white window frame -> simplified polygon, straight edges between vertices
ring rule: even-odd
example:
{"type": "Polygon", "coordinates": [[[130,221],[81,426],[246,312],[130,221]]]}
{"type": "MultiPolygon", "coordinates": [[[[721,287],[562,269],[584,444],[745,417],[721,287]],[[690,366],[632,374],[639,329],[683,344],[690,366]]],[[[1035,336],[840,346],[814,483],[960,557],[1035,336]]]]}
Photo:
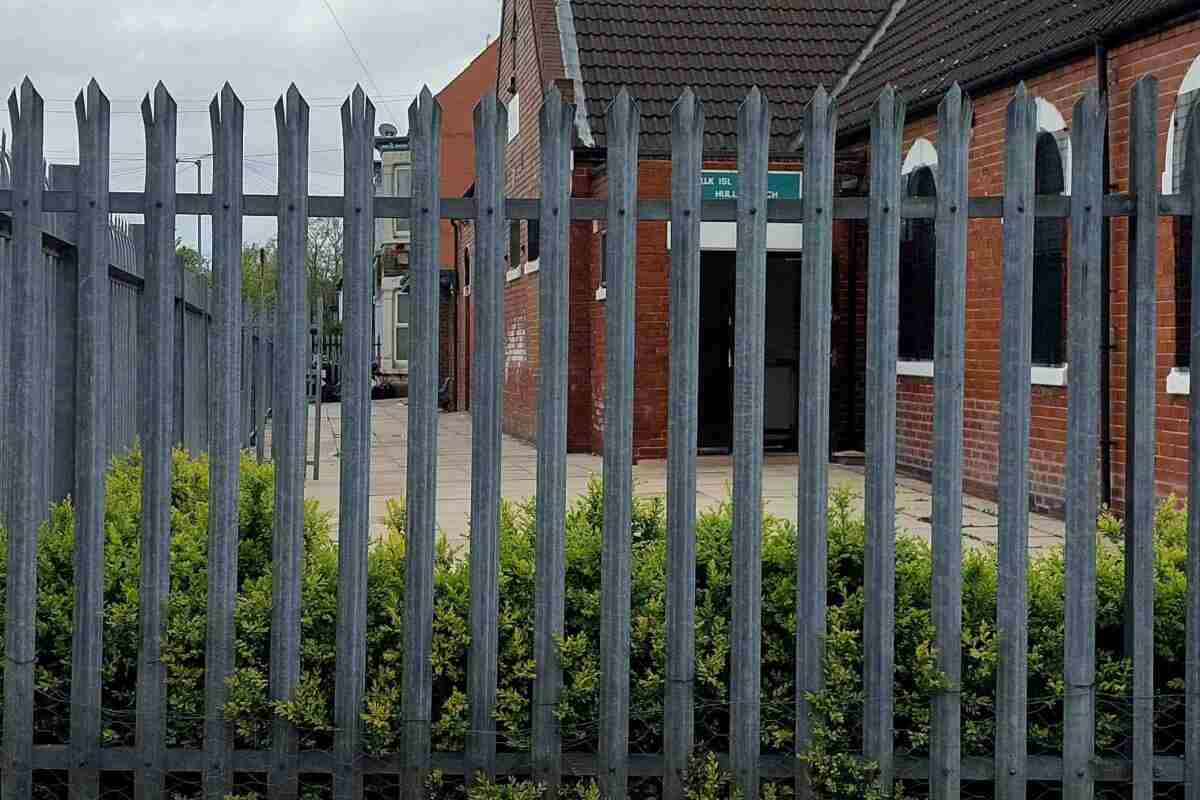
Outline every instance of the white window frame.
{"type": "MultiPolygon", "coordinates": [[[[399,369],[407,371],[409,363],[408,357],[400,358],[397,335],[400,329],[411,330],[411,322],[401,322],[400,308],[401,298],[409,296],[409,292],[402,287],[397,287],[393,293],[393,350],[392,357],[394,365],[399,369]]],[[[409,343],[411,348],[411,337],[409,343]]]]}
{"type": "MultiPolygon", "coordinates": [[[[1175,96],[1175,107],[1172,111],[1168,129],[1161,189],[1164,194],[1172,194],[1180,187],[1174,187],[1175,158],[1175,138],[1178,132],[1176,125],[1176,113],[1179,101],[1179,97],[1190,92],[1200,90],[1200,54],[1192,61],[1175,96]]],[[[1186,367],[1172,367],[1166,379],[1166,392],[1171,395],[1190,395],[1190,369],[1186,367]]],[[[1195,308],[1192,313],[1198,313],[1195,308]]]]}
{"type": "MultiPolygon", "coordinates": [[[[1057,143],[1063,170],[1063,189],[1060,195],[1071,196],[1072,153],[1069,132],[1064,118],[1055,105],[1041,97],[1036,97],[1035,102],[1038,134],[1044,132],[1052,135],[1057,143]]],[[[1067,383],[1068,362],[1052,366],[1033,366],[1031,380],[1034,385],[1057,387],[1065,387],[1067,383]]],[[[1069,302],[1069,297],[1064,294],[1064,304],[1069,302]]]]}
{"type": "Polygon", "coordinates": [[[520,130],[520,97],[519,93],[514,93],[507,104],[508,116],[508,143],[514,141],[519,134],[520,130]]]}
{"type": "MultiPolygon", "coordinates": [[[[407,170],[411,176],[411,166],[403,164],[394,164],[392,168],[392,195],[398,197],[411,196],[411,177],[409,191],[405,194],[401,194],[400,177],[407,170]]],[[[399,235],[406,232],[407,228],[401,227],[409,221],[398,217],[393,219],[393,230],[394,234],[399,235]]]]}
{"type": "MultiPolygon", "coordinates": [[[[911,144],[902,166],[901,175],[902,180],[906,182],[909,175],[920,168],[929,167],[934,174],[936,182],[938,159],[936,148],[929,140],[923,137],[919,137],[911,144]]],[[[907,360],[897,359],[897,376],[924,378],[933,378],[934,360],[907,360]]],[[[902,196],[907,197],[907,191],[902,190],[902,196]]]]}
{"type": "MultiPolygon", "coordinates": [[[[1174,158],[1176,130],[1176,112],[1173,108],[1168,129],[1164,166],[1162,177],[1162,193],[1171,194],[1175,193],[1174,178],[1174,158]]],[[[1200,56],[1196,56],[1190,65],[1176,94],[1175,104],[1178,105],[1178,97],[1192,91],[1200,90],[1200,56]]]]}

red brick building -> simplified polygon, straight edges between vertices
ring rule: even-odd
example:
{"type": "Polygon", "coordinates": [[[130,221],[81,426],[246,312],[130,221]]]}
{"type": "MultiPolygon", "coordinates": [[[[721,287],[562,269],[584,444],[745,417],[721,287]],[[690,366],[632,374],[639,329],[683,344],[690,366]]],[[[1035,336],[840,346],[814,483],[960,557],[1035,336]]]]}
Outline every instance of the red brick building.
{"type": "MultiPolygon", "coordinates": [[[[836,92],[840,118],[835,190],[848,196],[868,193],[868,118],[873,100],[888,81],[896,85],[908,103],[904,171],[909,194],[930,195],[937,189],[936,103],[954,80],[975,99],[970,191],[973,196],[1002,194],[1004,109],[1017,82],[1024,79],[1039,99],[1038,191],[1070,194],[1070,110],[1085,88],[1100,86],[1110,109],[1111,192],[1127,191],[1129,93],[1136,79],[1151,72],[1160,79],[1159,155],[1165,192],[1180,192],[1182,129],[1200,84],[1200,11],[1193,0],[1033,0],[1023,3],[844,0],[838,3],[790,3],[786,9],[745,0],[714,0],[688,5],[661,0],[633,4],[596,0],[504,1],[496,86],[517,122],[508,153],[508,189],[513,196],[538,195],[537,120],[544,86],[554,83],[579,106],[574,163],[574,195],[605,198],[603,113],[620,86],[627,85],[641,104],[639,197],[670,197],[670,104],[686,84],[693,87],[706,109],[706,193],[735,190],[736,108],[751,85],[759,85],[773,105],[771,186],[784,197],[798,195],[802,153],[796,137],[807,98],[819,83],[836,92]]],[[[1066,423],[1065,351],[1067,222],[1044,219],[1038,227],[1031,459],[1033,504],[1049,510],[1061,505],[1066,423]]],[[[1001,242],[999,221],[971,222],[967,317],[966,488],[985,495],[993,493],[997,467],[1001,242]]],[[[929,472],[932,448],[932,221],[914,220],[905,224],[901,263],[901,356],[897,413],[899,467],[914,474],[929,472]]],[[[1187,479],[1187,341],[1189,285],[1181,247],[1190,220],[1166,218],[1160,222],[1158,464],[1160,491],[1181,493],[1187,479]]],[[[604,315],[603,224],[578,222],[572,226],[569,444],[575,450],[599,450],[603,439],[604,315]]],[[[637,231],[637,345],[634,441],[636,458],[663,458],[666,447],[669,253],[666,223],[642,222],[637,231]]],[[[862,450],[867,256],[865,224],[843,221],[835,227],[831,452],[862,450]]],[[[775,224],[769,233],[766,445],[785,450],[794,447],[796,403],[802,380],[796,369],[799,284],[803,271],[798,230],[775,224]]],[[[731,316],[733,231],[726,223],[704,223],[702,235],[700,445],[716,452],[729,447],[731,316]]],[[[538,364],[536,227],[515,223],[506,294],[505,429],[528,440],[534,438],[538,364]]],[[[1107,500],[1120,504],[1123,476],[1127,224],[1114,219],[1107,251],[1109,304],[1105,463],[1107,500]]],[[[472,250],[468,227],[459,241],[460,271],[472,250]]]]}

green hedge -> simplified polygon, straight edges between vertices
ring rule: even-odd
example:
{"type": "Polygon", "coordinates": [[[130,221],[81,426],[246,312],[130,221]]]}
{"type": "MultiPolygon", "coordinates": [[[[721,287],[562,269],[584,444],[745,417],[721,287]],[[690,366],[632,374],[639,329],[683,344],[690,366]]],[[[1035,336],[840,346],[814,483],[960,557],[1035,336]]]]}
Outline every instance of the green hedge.
{"type": "MultiPolygon", "coordinates": [[[[242,466],[237,624],[237,664],[228,711],[237,722],[238,747],[268,748],[271,715],[280,713],[301,727],[303,748],[331,746],[338,557],[327,517],[311,501],[307,507],[301,683],[294,699],[273,709],[267,698],[271,607],[272,468],[246,459],[242,466]]],[[[864,528],[845,495],[837,495],[830,508],[827,692],[816,699],[821,721],[817,744],[809,755],[828,796],[859,796],[871,771],[840,755],[860,749],[864,528]]],[[[208,477],[207,461],[177,453],[174,462],[170,595],[164,655],[168,671],[170,747],[200,747],[204,670],[208,477]]],[[[138,640],[140,461],[136,453],[115,462],[108,483],[104,683],[105,737],[109,744],[131,745],[138,640]]],[[[566,541],[566,634],[561,646],[565,680],[560,713],[567,749],[594,750],[600,706],[598,645],[603,502],[598,483],[568,512],[566,541]]],[[[631,744],[638,752],[660,751],[665,652],[665,514],[662,500],[636,500],[633,515],[631,744]]],[[[528,749],[532,687],[535,530],[532,504],[505,505],[502,513],[498,716],[504,750],[528,749]]],[[[365,748],[374,754],[400,749],[405,548],[403,508],[393,503],[388,519],[394,533],[372,547],[369,563],[367,691],[363,711],[365,748]]],[[[697,528],[696,676],[697,742],[702,751],[727,749],[730,595],[730,506],[700,515],[697,528]]],[[[931,553],[920,540],[901,535],[896,543],[896,748],[901,753],[922,753],[928,748],[930,695],[939,685],[930,612],[931,553]]],[[[73,514],[68,502],[56,506],[39,546],[37,742],[59,743],[67,738],[73,592],[73,514]]],[[[766,516],[763,547],[762,744],[765,751],[789,752],[793,745],[795,530],[791,524],[766,516]]],[[[469,575],[465,554],[441,543],[436,561],[434,655],[434,750],[461,750],[469,723],[466,668],[469,643],[469,575]]],[[[1064,566],[1060,550],[1032,556],[1029,583],[1030,751],[1061,751],[1064,566]]],[[[963,752],[982,755],[992,752],[996,648],[994,552],[980,549],[966,553],[963,572],[963,752]]],[[[1123,565],[1116,522],[1104,518],[1098,570],[1098,750],[1114,752],[1126,738],[1131,667],[1122,657],[1123,565]]],[[[1186,518],[1175,505],[1165,504],[1157,517],[1156,686],[1181,696],[1184,654],[1186,518]]],[[[1169,696],[1157,702],[1160,730],[1182,721],[1182,704],[1169,696]]],[[[1160,736],[1161,747],[1181,746],[1181,736],[1160,736]]]]}

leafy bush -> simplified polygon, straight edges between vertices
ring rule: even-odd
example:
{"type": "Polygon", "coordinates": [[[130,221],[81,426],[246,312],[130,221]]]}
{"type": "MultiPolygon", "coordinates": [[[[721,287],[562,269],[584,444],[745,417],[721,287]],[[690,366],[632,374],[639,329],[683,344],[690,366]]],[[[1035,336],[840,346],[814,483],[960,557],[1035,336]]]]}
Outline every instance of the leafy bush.
{"type": "MultiPolygon", "coordinates": [[[[242,461],[236,664],[227,712],[236,723],[237,747],[268,749],[271,717],[280,714],[300,727],[303,748],[331,747],[336,628],[337,553],[327,516],[310,501],[306,509],[301,681],[291,700],[273,706],[268,699],[271,587],[272,466],[242,461]]],[[[849,510],[848,496],[838,494],[831,503],[829,534],[829,607],[825,693],[813,698],[818,711],[817,740],[806,756],[825,797],[860,797],[873,776],[871,765],[844,756],[861,747],[863,571],[864,526],[849,510]]],[[[203,712],[208,480],[207,461],[176,453],[172,499],[171,587],[164,652],[168,675],[168,747],[199,747],[203,712]]],[[[131,746],[138,642],[140,459],[136,453],[115,461],[108,482],[105,594],[104,734],[107,744],[131,746]]],[[[566,750],[594,751],[600,710],[598,653],[603,505],[601,487],[594,482],[568,513],[566,536],[566,629],[560,648],[565,680],[559,712],[566,750]]],[[[394,502],[389,508],[390,535],[373,545],[369,557],[366,692],[362,714],[365,749],[374,754],[400,750],[405,562],[404,509],[394,502]]],[[[498,720],[503,751],[529,748],[533,661],[535,530],[533,503],[504,505],[501,521],[498,720]]],[[[634,501],[631,664],[631,747],[638,752],[660,751],[664,692],[666,532],[663,501],[640,499],[634,501]]],[[[700,515],[697,525],[696,680],[696,740],[699,751],[727,750],[731,557],[729,504],[700,515]]],[[[897,752],[919,754],[929,749],[929,697],[943,682],[936,668],[930,605],[931,556],[927,544],[901,535],[896,544],[895,722],[897,752]]],[[[39,545],[37,742],[55,743],[67,740],[73,593],[73,516],[69,502],[56,505],[39,545]]],[[[763,533],[762,746],[771,753],[793,749],[793,716],[796,534],[793,526],[767,515],[763,533]]],[[[434,698],[433,747],[440,751],[462,750],[470,721],[466,692],[469,636],[469,571],[464,554],[442,541],[435,563],[434,698]]],[[[1030,752],[1061,752],[1064,565],[1061,550],[1032,556],[1029,577],[1030,752]]],[[[975,548],[963,557],[963,752],[972,756],[992,753],[997,643],[995,629],[996,566],[993,551],[975,548]]],[[[1098,692],[1101,696],[1097,745],[1101,753],[1118,750],[1128,732],[1129,663],[1122,658],[1123,564],[1116,519],[1102,518],[1098,578],[1098,692]]],[[[1186,515],[1172,502],[1159,511],[1156,536],[1156,685],[1181,694],[1184,656],[1186,515]]],[[[708,794],[728,794],[725,779],[707,761],[696,775],[708,794]]],[[[481,797],[522,797],[525,784],[511,783],[472,788],[481,797]]],[[[1182,704],[1159,700],[1159,726],[1180,725],[1182,704]]]]}

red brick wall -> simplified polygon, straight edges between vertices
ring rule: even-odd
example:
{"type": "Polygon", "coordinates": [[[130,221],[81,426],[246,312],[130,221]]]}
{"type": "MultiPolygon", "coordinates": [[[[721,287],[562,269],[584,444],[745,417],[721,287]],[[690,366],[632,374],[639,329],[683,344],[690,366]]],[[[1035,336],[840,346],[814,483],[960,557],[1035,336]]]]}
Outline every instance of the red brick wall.
{"type": "MultiPolygon", "coordinates": [[[[443,197],[461,197],[473,183],[475,176],[473,125],[473,112],[480,99],[495,88],[498,63],[498,39],[489,45],[436,96],[442,110],[441,158],[440,190],[443,197]]],[[[456,256],[453,228],[450,220],[441,220],[441,262],[444,268],[455,268],[456,256]]]]}
{"type": "MultiPolygon", "coordinates": [[[[979,220],[971,222],[968,273],[965,463],[968,491],[987,495],[995,493],[999,411],[999,348],[1002,245],[999,221],[979,220]]],[[[645,222],[638,225],[635,458],[653,458],[665,455],[666,439],[669,257],[664,223],[645,222]]],[[[572,225],[571,250],[570,447],[602,448],[604,397],[604,302],[594,299],[600,276],[601,223],[572,225]]],[[[507,101],[509,80],[515,74],[521,101],[521,133],[508,149],[508,189],[513,196],[538,195],[539,152],[536,131],[542,84],[562,77],[556,51],[542,35],[552,21],[550,0],[515,4],[516,44],[512,41],[514,5],[506,2],[498,72],[502,100],[507,101]]],[[[867,242],[864,224],[845,222],[835,232],[834,408],[835,448],[861,448],[867,281],[867,242]],[[841,381],[839,367],[849,364],[854,380],[841,381]]],[[[1113,191],[1127,191],[1128,91],[1137,78],[1151,71],[1160,78],[1159,163],[1161,169],[1168,123],[1178,85],[1192,60],[1200,53],[1200,23],[1193,22],[1113,48],[1109,54],[1113,191]]],[[[1182,492],[1186,482],[1187,398],[1166,395],[1165,381],[1175,353],[1173,220],[1160,222],[1158,411],[1159,419],[1158,472],[1161,492],[1182,492]]],[[[535,435],[538,360],[537,272],[510,281],[506,289],[505,430],[529,440],[535,435]]],[[[1036,507],[1054,509],[1061,505],[1065,443],[1066,388],[1034,386],[1031,438],[1032,495],[1036,507]]],[[[1126,222],[1113,220],[1111,246],[1112,416],[1112,483],[1119,506],[1123,475],[1126,246],[1126,222]]],[[[978,96],[972,144],[970,190],[973,197],[1002,194],[1004,112],[1012,86],[978,96]]],[[[932,381],[902,376],[898,386],[898,462],[909,472],[929,472],[932,447],[932,381]]],[[[1095,81],[1095,63],[1089,56],[1026,79],[1032,91],[1053,103],[1069,124],[1074,103],[1095,81]]],[[[646,160],[639,169],[639,197],[664,198],[669,195],[670,162],[646,160]]],[[[576,165],[575,196],[606,197],[606,185],[602,165],[576,165]]],[[[936,117],[909,118],[904,148],[920,135],[936,143],[936,117]]],[[[851,144],[839,153],[839,182],[847,153],[865,172],[863,146],[851,144]]],[[[471,242],[467,225],[461,245],[471,242]]]]}
{"type": "MultiPolygon", "coordinates": [[[[998,460],[1000,303],[1003,248],[999,220],[975,220],[970,223],[967,286],[967,344],[965,422],[965,473],[969,491],[994,495],[998,460]]],[[[1200,23],[1193,22],[1114,48],[1109,52],[1111,191],[1128,192],[1128,108],[1132,84],[1143,75],[1154,73],[1160,80],[1158,172],[1163,168],[1167,130],[1178,87],[1191,61],[1200,55],[1200,23]]],[[[1157,471],[1160,492],[1182,494],[1187,488],[1187,397],[1167,395],[1164,382],[1175,360],[1173,219],[1160,221],[1158,279],[1158,438],[1157,471]]],[[[1128,223],[1114,218],[1111,227],[1111,390],[1112,480],[1114,504],[1120,507],[1124,481],[1126,320],[1128,223]]],[[[1066,388],[1034,386],[1031,437],[1031,489],[1034,506],[1051,509],[1061,508],[1066,440],[1066,388]]],[[[970,192],[972,196],[1003,195],[1005,109],[1014,88],[1010,86],[975,97],[975,120],[970,156],[970,192]]],[[[932,380],[901,376],[898,387],[898,465],[915,473],[928,473],[932,455],[932,380]]],[[[1096,85],[1095,59],[1087,57],[1025,80],[1031,91],[1055,105],[1070,127],[1073,106],[1085,90],[1096,85]]],[[[904,153],[918,136],[936,143],[936,116],[911,119],[906,128],[904,153]]]]}
{"type": "MultiPolygon", "coordinates": [[[[634,459],[660,459],[666,457],[669,366],[670,253],[667,248],[667,226],[665,222],[642,222],[637,225],[635,305],[636,334],[635,343],[634,459]]],[[[592,370],[591,377],[592,407],[591,414],[592,446],[597,452],[602,448],[605,386],[605,302],[594,300],[591,315],[592,370]]],[[[666,199],[670,197],[671,163],[665,160],[643,160],[639,166],[638,199],[666,199]]],[[[591,250],[592,264],[590,285],[593,291],[600,285],[602,223],[597,223],[592,234],[591,250]]],[[[607,198],[607,180],[602,175],[593,182],[592,197],[607,198]]],[[[705,169],[734,169],[736,165],[728,161],[714,161],[705,163],[705,169]]],[[[772,162],[771,169],[797,169],[795,162],[772,162]]]]}
{"type": "MultiPolygon", "coordinates": [[[[480,98],[495,87],[498,63],[499,39],[489,45],[436,96],[442,110],[440,193],[444,197],[461,197],[473,183],[475,176],[474,165],[473,112],[480,98]]],[[[458,277],[458,290],[452,302],[442,304],[442,376],[452,378],[451,395],[453,409],[464,410],[469,407],[470,381],[469,360],[472,311],[470,299],[464,290],[468,283],[464,269],[465,249],[461,238],[464,226],[443,219],[440,223],[440,261],[443,269],[454,270],[458,277]]]]}
{"type": "MultiPolygon", "coordinates": [[[[529,0],[525,2],[506,1],[503,5],[497,82],[501,103],[511,103],[513,81],[519,98],[519,120],[510,119],[510,130],[515,122],[519,124],[518,133],[506,149],[506,189],[510,197],[535,197],[540,195],[540,148],[538,122],[545,83],[564,77],[559,50],[556,12],[553,0],[529,0]]],[[[505,286],[504,431],[528,441],[536,437],[536,407],[538,392],[539,319],[538,312],[538,272],[527,272],[529,248],[527,223],[520,223],[520,263],[507,264],[507,269],[519,268],[522,273],[505,286]]]]}

